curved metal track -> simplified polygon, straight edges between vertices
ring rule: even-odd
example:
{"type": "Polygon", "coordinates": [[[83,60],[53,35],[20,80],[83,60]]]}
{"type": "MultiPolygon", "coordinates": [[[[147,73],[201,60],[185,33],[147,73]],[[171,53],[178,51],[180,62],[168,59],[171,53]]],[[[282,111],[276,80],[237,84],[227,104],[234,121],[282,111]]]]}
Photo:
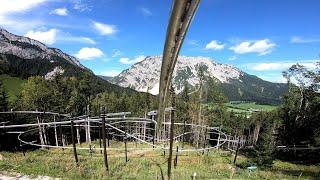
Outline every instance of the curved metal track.
{"type": "MultiPolygon", "coordinates": [[[[145,118],[125,117],[118,117],[116,118],[106,118],[106,128],[110,133],[109,135],[114,137],[126,135],[126,138],[129,138],[151,146],[148,148],[128,148],[132,150],[135,149],[150,149],[167,150],[170,149],[164,145],[169,141],[169,138],[164,139],[160,139],[157,144],[152,144],[153,136],[151,132],[155,132],[155,129],[151,127],[156,127],[157,122],[152,119],[145,118]],[[128,129],[136,127],[136,128],[146,124],[150,124],[154,126],[152,126],[144,129],[149,133],[134,132],[129,130],[128,129]],[[127,132],[125,129],[127,128],[127,132]]],[[[98,128],[101,126],[94,126],[94,123],[101,124],[102,120],[101,118],[95,117],[79,116],[66,121],[24,124],[4,125],[0,126],[0,129],[5,129],[10,132],[10,129],[24,128],[32,128],[25,131],[16,131],[18,135],[18,140],[23,144],[25,144],[39,147],[58,148],[69,149],[73,147],[69,146],[65,146],[42,144],[37,143],[38,140],[28,141],[23,138],[24,136],[38,131],[38,126],[44,126],[48,128],[52,128],[58,125],[63,126],[71,126],[71,120],[76,124],[76,127],[83,128],[87,127],[86,123],[92,123],[91,128],[98,128]]],[[[206,135],[214,134],[219,135],[219,143],[217,145],[213,146],[198,148],[188,148],[180,149],[179,152],[185,152],[202,151],[207,150],[221,146],[231,140],[228,140],[228,136],[217,127],[211,127],[201,126],[194,124],[175,123],[176,126],[181,128],[184,126],[188,126],[191,128],[207,128],[208,132],[206,135]]],[[[175,142],[181,140],[183,136],[192,135],[194,132],[184,132],[186,133],[177,134],[174,138],[175,142]]],[[[80,147],[76,149],[88,150],[91,148],[80,147]]],[[[107,148],[113,150],[123,150],[123,148],[107,148]]],[[[217,141],[218,139],[207,138],[207,142],[212,140],[217,141]]],[[[57,115],[57,113],[48,113],[46,114],[57,115]]],[[[99,150],[103,148],[101,148],[94,148],[99,150]]],[[[29,114],[26,110],[24,113],[29,114]]],[[[35,112],[29,112],[32,114],[35,112]]]]}
{"type": "Polygon", "coordinates": [[[187,32],[190,25],[201,0],[174,0],[171,12],[169,23],[167,30],[166,39],[163,54],[159,86],[159,114],[158,123],[160,123],[163,117],[166,102],[166,98],[168,90],[171,85],[172,74],[176,63],[179,52],[181,48],[187,32]]]}

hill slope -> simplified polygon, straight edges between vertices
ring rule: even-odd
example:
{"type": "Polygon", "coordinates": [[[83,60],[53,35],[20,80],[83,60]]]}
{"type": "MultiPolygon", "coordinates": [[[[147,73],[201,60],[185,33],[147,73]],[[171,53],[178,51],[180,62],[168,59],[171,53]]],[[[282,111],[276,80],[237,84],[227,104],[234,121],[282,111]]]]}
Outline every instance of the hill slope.
{"type": "MultiPolygon", "coordinates": [[[[199,83],[198,72],[200,68],[204,69],[204,76],[215,79],[223,88],[224,92],[230,100],[234,101],[238,100],[245,101],[254,101],[259,103],[276,104],[280,103],[280,98],[287,89],[287,85],[285,84],[268,82],[257,77],[246,73],[233,66],[229,65],[216,63],[212,59],[205,57],[191,57],[179,56],[173,75],[173,85],[178,93],[184,89],[185,81],[191,88],[196,89],[199,83]]],[[[125,87],[129,87],[139,91],[147,92],[148,91],[153,94],[158,94],[160,69],[162,60],[161,56],[149,56],[142,61],[135,64],[109,81],[115,84],[125,87]]]]}
{"type": "Polygon", "coordinates": [[[86,77],[90,83],[94,84],[94,92],[113,91],[120,93],[125,91],[128,92],[133,92],[133,90],[123,88],[108,82],[99,77],[94,75],[92,71],[83,66],[76,58],[67,54],[56,48],[50,48],[38,41],[26,37],[14,35],[3,29],[0,29],[0,74],[6,74],[14,77],[18,77],[25,79],[31,76],[41,76],[47,79],[51,79],[57,75],[60,75],[64,77],[74,77],[78,79],[86,77]]]}

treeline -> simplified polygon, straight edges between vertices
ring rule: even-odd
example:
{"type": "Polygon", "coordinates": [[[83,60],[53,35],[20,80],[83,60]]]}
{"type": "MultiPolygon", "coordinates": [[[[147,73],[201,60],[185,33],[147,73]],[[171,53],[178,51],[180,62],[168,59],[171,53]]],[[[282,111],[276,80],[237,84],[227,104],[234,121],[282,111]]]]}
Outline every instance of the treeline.
{"type": "MultiPolygon", "coordinates": [[[[202,125],[219,127],[228,134],[245,137],[245,139],[253,144],[253,149],[252,153],[256,163],[265,166],[271,165],[273,161],[276,157],[288,160],[300,161],[319,162],[320,150],[315,148],[320,147],[320,96],[319,92],[320,74],[320,63],[315,70],[310,70],[298,64],[291,67],[288,71],[284,72],[284,77],[287,78],[289,89],[283,98],[283,103],[277,110],[270,112],[258,112],[251,115],[242,113],[236,113],[228,110],[224,103],[229,101],[219,83],[214,79],[207,79],[199,70],[200,83],[196,90],[191,92],[187,85],[183,92],[176,97],[176,122],[183,122],[202,125]],[[279,145],[288,147],[291,149],[281,149],[277,148],[279,145]],[[217,104],[209,107],[208,103],[217,104]],[[303,147],[307,149],[299,150],[298,147],[303,147]]],[[[69,113],[74,116],[87,114],[94,115],[98,115],[100,107],[106,107],[107,112],[116,112],[127,111],[132,112],[132,115],[142,117],[147,112],[151,110],[156,110],[158,106],[158,98],[147,93],[133,93],[122,91],[103,91],[95,89],[95,84],[90,81],[90,77],[77,78],[73,77],[57,77],[51,80],[46,80],[39,76],[30,77],[23,86],[21,94],[16,102],[10,105],[7,100],[7,95],[3,87],[0,82],[0,110],[4,111],[9,109],[26,110],[53,111],[63,113],[69,113]]],[[[187,129],[187,133],[189,131],[195,132],[188,139],[198,145],[204,133],[197,129],[187,129]]],[[[169,98],[168,107],[172,103],[169,98]]]]}
{"type": "MultiPolygon", "coordinates": [[[[289,91],[283,96],[283,104],[273,111],[269,112],[259,112],[253,113],[249,118],[249,114],[228,111],[224,103],[228,101],[221,89],[214,79],[206,80],[210,83],[205,84],[204,77],[200,78],[200,84],[197,91],[189,92],[189,88],[185,88],[178,100],[177,112],[179,121],[210,126],[220,127],[228,134],[243,137],[253,145],[253,149],[248,151],[254,157],[255,163],[261,166],[271,166],[275,157],[287,160],[307,162],[319,162],[320,152],[320,63],[318,63],[316,68],[312,70],[298,64],[293,66],[283,73],[284,77],[288,80],[289,91]],[[214,106],[204,105],[209,102],[217,105],[214,106]]],[[[193,137],[197,139],[202,137],[193,137]]]]}
{"type": "Polygon", "coordinates": [[[99,108],[105,107],[107,112],[112,112],[129,111],[138,116],[143,116],[147,110],[156,108],[156,98],[148,93],[140,93],[132,91],[123,91],[109,90],[101,91],[95,87],[96,84],[91,81],[90,76],[79,79],[75,77],[65,78],[66,77],[57,76],[51,80],[46,80],[42,77],[38,76],[32,76],[27,79],[26,83],[23,84],[21,93],[19,96],[17,101],[10,104],[8,102],[8,96],[1,82],[0,87],[1,111],[6,111],[11,109],[16,110],[32,110],[57,112],[67,114],[72,114],[72,116],[87,115],[99,115],[99,108]]]}

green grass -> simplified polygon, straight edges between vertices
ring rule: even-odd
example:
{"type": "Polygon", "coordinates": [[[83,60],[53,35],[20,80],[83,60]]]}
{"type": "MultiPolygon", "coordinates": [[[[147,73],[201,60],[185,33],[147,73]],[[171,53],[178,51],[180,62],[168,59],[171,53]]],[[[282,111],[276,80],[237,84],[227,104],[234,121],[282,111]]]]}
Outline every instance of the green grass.
{"type": "MultiPolygon", "coordinates": [[[[103,162],[103,157],[98,150],[91,157],[86,150],[78,150],[79,158],[79,167],[76,166],[71,148],[63,151],[60,149],[45,149],[27,152],[25,156],[21,153],[0,152],[4,159],[0,163],[0,172],[15,172],[33,176],[44,175],[55,177],[59,177],[63,179],[161,179],[161,169],[166,175],[167,165],[167,155],[165,158],[162,151],[150,150],[144,151],[138,150],[129,152],[129,161],[125,163],[124,151],[109,151],[109,173],[106,173],[103,162]]],[[[237,165],[233,165],[233,161],[234,155],[227,152],[212,150],[207,154],[191,152],[181,154],[178,159],[178,165],[176,169],[173,169],[172,179],[189,179],[193,173],[197,173],[197,179],[225,179],[229,178],[238,179],[292,179],[300,177],[302,179],[315,179],[320,178],[320,165],[298,165],[276,160],[272,168],[264,169],[259,168],[255,171],[250,173],[245,167],[251,160],[242,155],[238,156],[237,165]]],[[[112,142],[111,147],[123,147],[123,143],[116,143],[112,142]]],[[[129,143],[129,147],[135,147],[135,143],[129,143]]],[[[140,146],[145,147],[145,145],[140,146]]]]}
{"type": "Polygon", "coordinates": [[[0,79],[3,83],[6,91],[7,91],[8,94],[9,102],[13,102],[18,99],[17,98],[17,97],[20,93],[22,89],[22,84],[26,81],[21,79],[20,78],[8,76],[9,75],[0,75],[0,79]]]}
{"type": "Polygon", "coordinates": [[[267,105],[263,105],[257,104],[254,102],[249,102],[247,103],[242,103],[236,104],[226,103],[225,105],[229,108],[233,110],[251,111],[249,110],[252,109],[253,109],[265,111],[271,111],[277,108],[277,106],[267,105]]]}

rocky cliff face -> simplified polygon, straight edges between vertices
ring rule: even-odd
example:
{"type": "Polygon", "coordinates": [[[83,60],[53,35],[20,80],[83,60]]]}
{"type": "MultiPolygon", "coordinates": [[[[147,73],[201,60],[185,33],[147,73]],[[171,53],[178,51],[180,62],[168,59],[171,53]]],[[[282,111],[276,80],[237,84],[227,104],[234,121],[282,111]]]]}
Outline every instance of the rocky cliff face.
{"type": "Polygon", "coordinates": [[[16,56],[22,59],[39,59],[48,60],[52,62],[57,58],[55,57],[58,57],[65,60],[71,64],[79,67],[83,69],[86,69],[75,57],[68,55],[60,50],[55,48],[50,48],[45,45],[42,43],[36,40],[31,39],[27,37],[20,36],[12,34],[7,31],[3,29],[0,29],[0,53],[3,54],[8,54],[16,56]]]}
{"type": "MultiPolygon", "coordinates": [[[[184,89],[185,84],[194,89],[199,85],[199,69],[202,69],[205,77],[213,78],[218,82],[223,89],[225,94],[228,96],[229,100],[239,100],[254,101],[264,103],[276,104],[280,102],[280,98],[286,90],[286,84],[273,83],[263,80],[255,76],[250,75],[231,65],[217,63],[213,60],[207,57],[192,57],[180,56],[175,67],[172,80],[176,92],[179,93],[184,89]]],[[[127,87],[144,92],[149,92],[155,95],[159,93],[159,81],[162,58],[161,56],[149,56],[142,61],[137,63],[110,80],[108,81],[123,87],[127,87]]]]}
{"type": "MultiPolygon", "coordinates": [[[[205,57],[193,57],[179,56],[173,75],[173,84],[177,92],[181,92],[183,89],[186,81],[191,87],[196,87],[199,83],[199,79],[198,72],[201,67],[204,71],[204,75],[208,77],[214,78],[223,83],[228,83],[231,79],[235,80],[240,78],[244,73],[238,69],[234,67],[234,66],[216,63],[212,59],[205,57]]],[[[139,91],[143,91],[145,92],[149,90],[152,94],[158,94],[160,72],[161,66],[162,56],[149,56],[142,61],[134,65],[117,76],[110,81],[124,87],[129,87],[139,91]]]]}

